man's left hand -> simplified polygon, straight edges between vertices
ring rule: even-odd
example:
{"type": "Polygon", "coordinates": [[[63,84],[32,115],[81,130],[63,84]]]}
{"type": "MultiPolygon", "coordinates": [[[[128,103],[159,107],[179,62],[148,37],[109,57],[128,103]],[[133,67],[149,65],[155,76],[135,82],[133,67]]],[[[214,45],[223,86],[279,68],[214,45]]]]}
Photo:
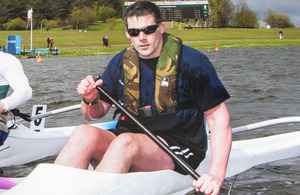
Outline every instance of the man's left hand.
{"type": "Polygon", "coordinates": [[[193,186],[197,189],[196,190],[209,195],[218,195],[221,188],[223,182],[223,178],[219,178],[218,176],[210,173],[206,173],[202,175],[201,176],[198,180],[194,180],[193,182],[193,186]]]}

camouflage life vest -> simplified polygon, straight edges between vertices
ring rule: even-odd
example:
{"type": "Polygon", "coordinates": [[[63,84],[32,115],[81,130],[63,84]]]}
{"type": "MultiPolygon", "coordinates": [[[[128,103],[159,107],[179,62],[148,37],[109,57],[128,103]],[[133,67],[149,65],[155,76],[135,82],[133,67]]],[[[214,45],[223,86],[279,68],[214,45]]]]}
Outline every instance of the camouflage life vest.
{"type": "MultiPolygon", "coordinates": [[[[178,38],[177,38],[165,33],[163,36],[163,45],[162,49],[156,68],[155,91],[155,108],[151,108],[152,110],[152,115],[159,114],[166,114],[173,113],[177,111],[177,76],[180,57],[182,45],[182,41],[178,38]]],[[[141,112],[140,91],[140,80],[139,61],[139,57],[137,52],[132,45],[125,52],[123,58],[124,80],[124,107],[130,112],[135,115],[140,117],[144,117],[141,112]]]]}

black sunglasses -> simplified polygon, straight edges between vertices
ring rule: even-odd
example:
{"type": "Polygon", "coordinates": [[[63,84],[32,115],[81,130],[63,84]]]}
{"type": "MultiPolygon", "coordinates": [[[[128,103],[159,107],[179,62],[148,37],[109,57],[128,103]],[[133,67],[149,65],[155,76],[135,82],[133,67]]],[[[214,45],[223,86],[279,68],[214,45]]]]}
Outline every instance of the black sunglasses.
{"type": "Polygon", "coordinates": [[[141,31],[147,35],[154,33],[157,29],[158,28],[158,24],[153,25],[147,26],[145,27],[140,29],[130,28],[132,29],[127,29],[128,34],[131,36],[138,36],[141,31]]]}

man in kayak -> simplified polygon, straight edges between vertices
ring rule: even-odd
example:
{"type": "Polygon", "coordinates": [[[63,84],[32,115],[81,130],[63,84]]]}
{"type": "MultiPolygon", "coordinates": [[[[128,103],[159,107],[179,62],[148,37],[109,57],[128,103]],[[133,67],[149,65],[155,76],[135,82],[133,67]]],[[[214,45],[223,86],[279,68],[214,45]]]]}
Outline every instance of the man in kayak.
{"type": "MultiPolygon", "coordinates": [[[[219,79],[213,66],[206,56],[197,50],[183,45],[180,39],[165,33],[165,26],[162,20],[159,8],[149,1],[140,1],[128,7],[124,17],[126,37],[131,40],[132,46],[120,52],[110,61],[100,80],[95,81],[91,75],[82,80],[78,86],[77,91],[83,98],[81,110],[86,120],[96,120],[106,115],[111,107],[109,99],[103,95],[99,95],[96,86],[101,85],[106,92],[116,100],[122,103],[125,108],[164,142],[179,156],[196,169],[204,158],[207,147],[207,135],[205,127],[205,117],[209,128],[211,136],[212,161],[209,171],[201,176],[194,184],[196,190],[211,194],[218,194],[223,182],[231,146],[232,137],[229,112],[224,102],[230,96],[219,79]]],[[[96,171],[116,173],[124,173],[132,171],[153,171],[170,169],[185,174],[184,170],[174,162],[175,161],[144,133],[140,129],[133,121],[121,114],[115,130],[107,131],[85,124],[78,126],[74,131],[69,140],[54,163],[86,169],[90,163],[94,166],[96,171]]]]}
{"type": "Polygon", "coordinates": [[[20,61],[15,57],[13,55],[2,52],[0,52],[0,110],[0,146],[2,146],[8,135],[7,123],[7,119],[8,111],[13,109],[27,102],[32,96],[32,90],[29,84],[28,79],[24,73],[22,65],[20,61]],[[7,95],[9,88],[12,88],[13,92],[8,96],[7,95]]]}

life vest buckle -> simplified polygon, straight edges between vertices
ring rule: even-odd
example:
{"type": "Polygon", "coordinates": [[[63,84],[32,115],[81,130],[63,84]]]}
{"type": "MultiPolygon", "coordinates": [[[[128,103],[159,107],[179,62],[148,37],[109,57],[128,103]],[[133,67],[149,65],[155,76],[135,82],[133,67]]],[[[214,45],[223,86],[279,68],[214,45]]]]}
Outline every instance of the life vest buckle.
{"type": "Polygon", "coordinates": [[[149,105],[139,108],[139,114],[141,118],[148,118],[154,116],[156,114],[156,110],[155,107],[153,107],[149,105]]]}

